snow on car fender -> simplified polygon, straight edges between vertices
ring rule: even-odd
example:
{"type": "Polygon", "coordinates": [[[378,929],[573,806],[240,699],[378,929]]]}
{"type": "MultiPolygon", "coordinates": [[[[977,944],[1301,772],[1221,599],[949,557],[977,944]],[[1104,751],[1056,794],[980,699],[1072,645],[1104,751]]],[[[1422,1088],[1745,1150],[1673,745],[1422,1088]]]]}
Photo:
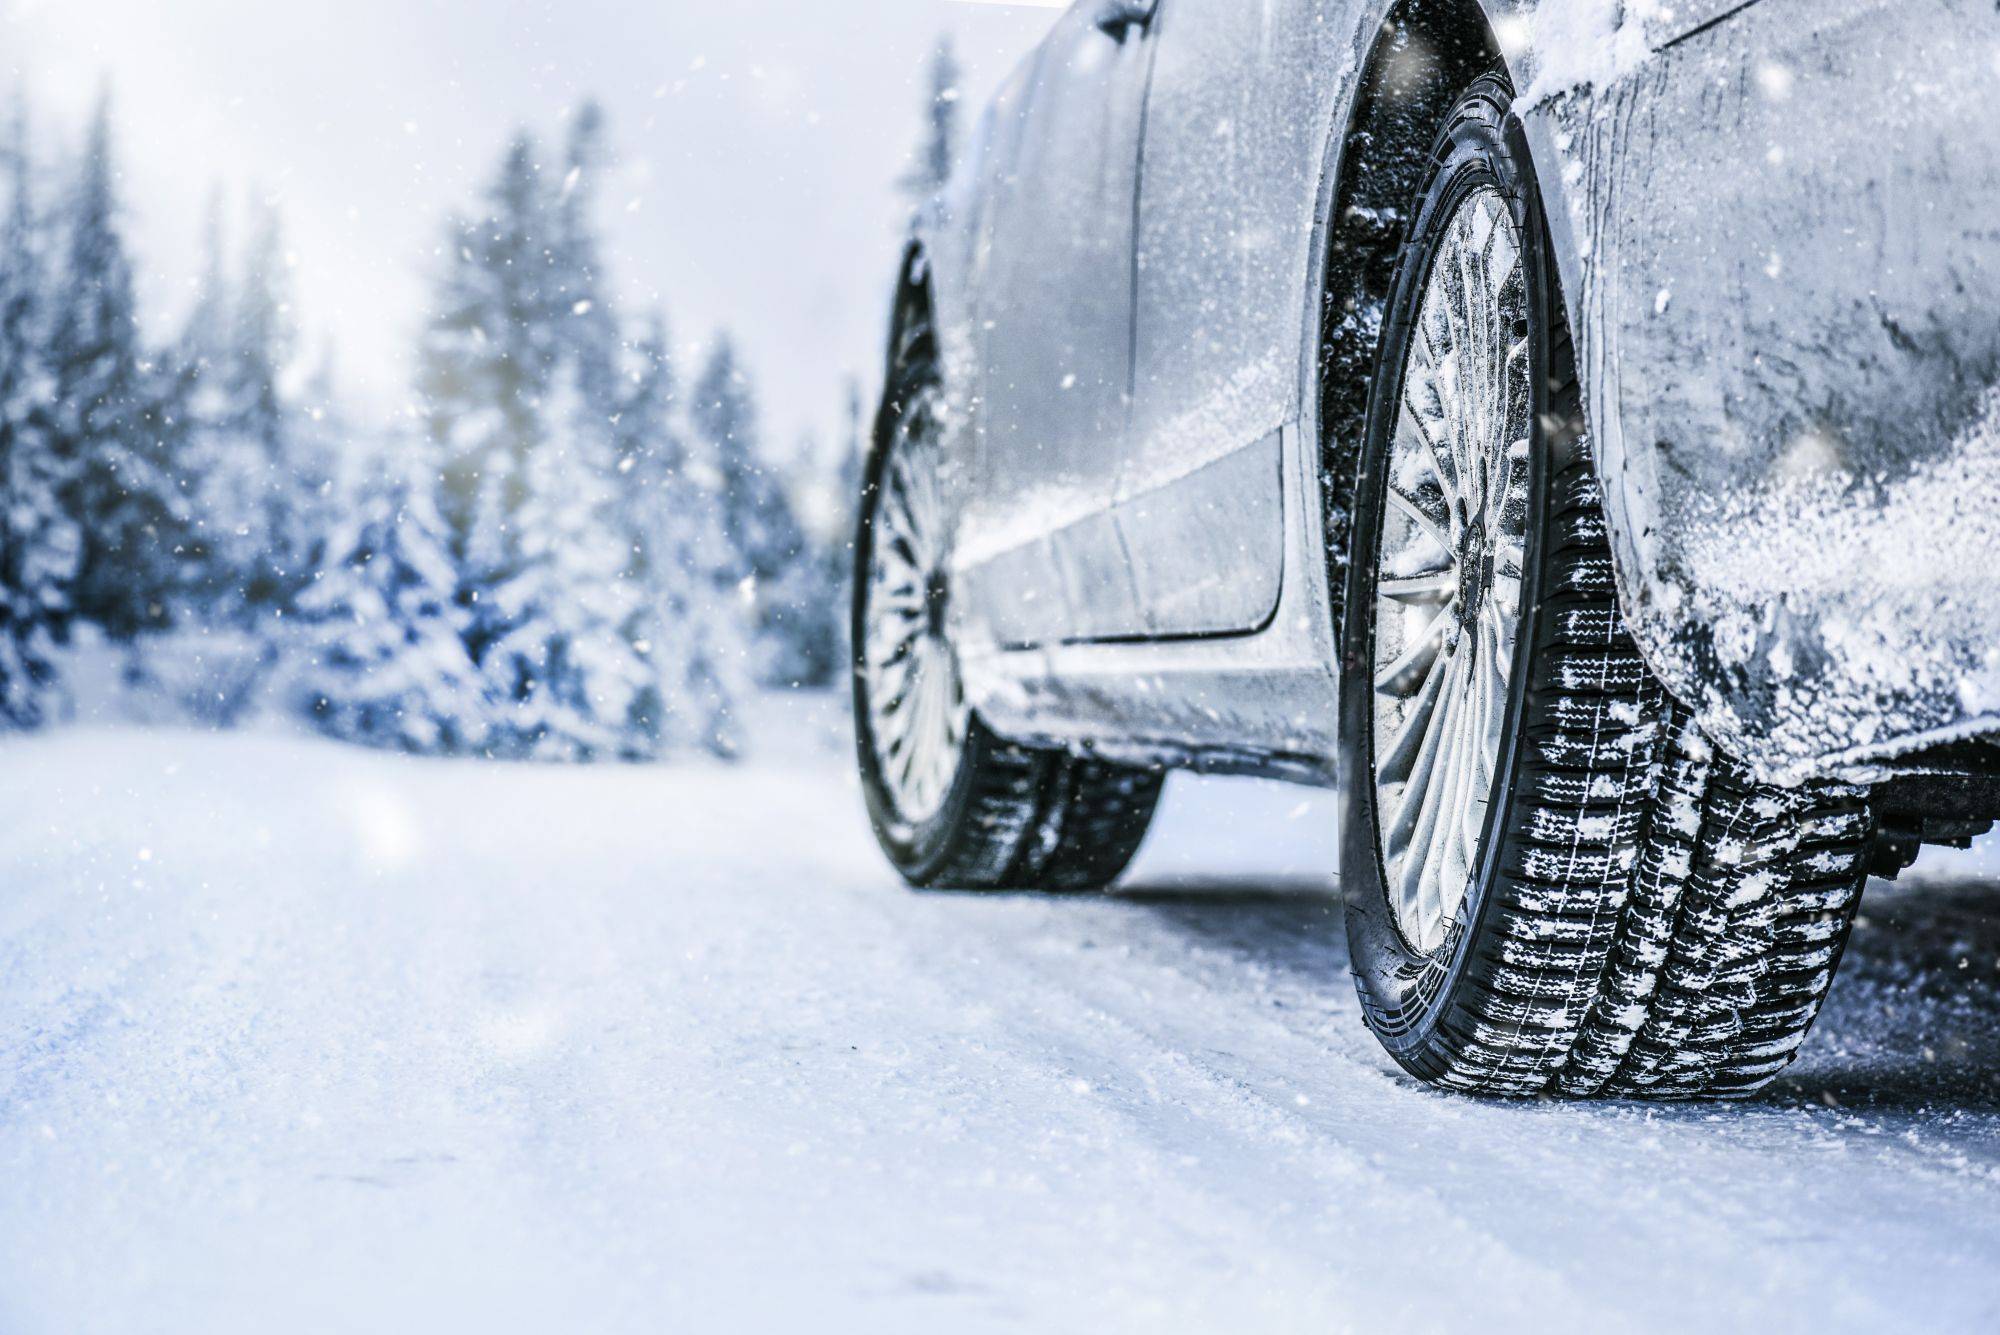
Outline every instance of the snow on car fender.
{"type": "Polygon", "coordinates": [[[2000,590],[1976,558],[1997,551],[1993,396],[2000,374],[2000,264],[1991,203],[2000,196],[2000,145],[1984,112],[2000,60],[2000,14],[1980,0],[1777,0],[1674,7],[1557,0],[1496,25],[1532,72],[1521,102],[1558,242],[1628,618],[1653,667],[1712,734],[1769,779],[1848,770],[1993,727],[2000,718],[2000,590]]]}

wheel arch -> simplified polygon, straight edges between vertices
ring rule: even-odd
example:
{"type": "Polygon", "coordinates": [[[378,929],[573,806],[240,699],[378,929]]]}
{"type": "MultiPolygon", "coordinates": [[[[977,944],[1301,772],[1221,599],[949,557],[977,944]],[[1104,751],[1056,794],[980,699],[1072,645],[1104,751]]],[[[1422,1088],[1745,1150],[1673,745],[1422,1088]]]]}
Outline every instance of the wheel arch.
{"type": "MultiPolygon", "coordinates": [[[[1320,434],[1320,500],[1329,564],[1329,597],[1335,626],[1340,626],[1353,492],[1382,329],[1382,315],[1404,240],[1405,212],[1422,181],[1439,131],[1458,95],[1482,73],[1504,69],[1519,89],[1531,74],[1515,44],[1500,35],[1520,28],[1520,15],[1503,0],[1377,0],[1375,17],[1356,38],[1360,74],[1344,115],[1329,136],[1319,212],[1323,233],[1316,342],[1308,347],[1320,434]]],[[[1523,127],[1570,329],[1579,330],[1582,265],[1569,226],[1565,189],[1552,142],[1532,125],[1523,127]]],[[[1585,417],[1595,422],[1589,384],[1585,384],[1585,417]]]]}
{"type": "Polygon", "coordinates": [[[912,316],[920,310],[934,307],[929,256],[925,240],[916,236],[905,245],[898,270],[891,310],[885,354],[885,383],[905,351],[904,341],[909,333],[912,316]]]}
{"type": "Polygon", "coordinates": [[[899,264],[889,318],[881,374],[882,392],[878,399],[870,437],[871,453],[881,449],[894,422],[897,408],[895,390],[898,367],[905,364],[919,342],[927,338],[932,344],[930,351],[943,370],[948,351],[938,303],[937,280],[928,239],[919,231],[905,244],[899,264]]]}

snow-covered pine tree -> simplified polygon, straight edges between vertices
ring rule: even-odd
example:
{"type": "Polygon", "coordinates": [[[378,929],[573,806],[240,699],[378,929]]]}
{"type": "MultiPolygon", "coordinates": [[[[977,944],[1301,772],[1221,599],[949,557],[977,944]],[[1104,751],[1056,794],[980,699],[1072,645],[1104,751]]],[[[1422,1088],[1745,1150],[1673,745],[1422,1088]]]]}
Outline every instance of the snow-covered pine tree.
{"type": "Polygon", "coordinates": [[[643,684],[631,700],[623,748],[629,759],[653,756],[685,739],[672,736],[676,713],[663,686],[663,638],[659,633],[660,598],[648,557],[644,525],[648,517],[640,486],[645,466],[658,443],[645,438],[646,403],[630,414],[626,402],[655,390],[645,350],[627,346],[606,283],[596,212],[600,181],[609,161],[604,117],[598,104],[586,101],[570,118],[560,186],[555,196],[553,250],[559,297],[559,355],[569,367],[577,406],[571,422],[557,421],[558,435],[606,432],[613,471],[607,519],[624,543],[625,563],[618,577],[625,581],[632,614],[620,629],[643,673],[643,684]]]}
{"type": "Polygon", "coordinates": [[[845,690],[852,661],[851,620],[856,534],[866,458],[864,400],[859,380],[849,376],[844,411],[844,424],[827,487],[826,527],[820,539],[818,555],[820,585],[829,613],[826,680],[815,684],[845,690]]]}
{"type": "MultiPolygon", "coordinates": [[[[299,393],[291,401],[293,420],[289,435],[291,485],[288,492],[290,535],[287,539],[289,559],[298,571],[295,601],[337,554],[332,549],[332,534],[342,516],[345,499],[342,477],[345,457],[351,452],[354,435],[345,411],[332,345],[325,342],[299,393]]],[[[434,469],[425,482],[429,505],[435,513],[437,482],[434,469]]]]}
{"type": "Polygon", "coordinates": [[[490,752],[552,758],[641,757],[658,747],[645,697],[653,675],[638,633],[644,589],[628,580],[635,546],[617,502],[620,333],[604,292],[590,206],[603,153],[601,116],[588,106],[573,121],[560,185],[550,188],[526,135],[509,146],[483,221],[459,228],[424,351],[422,384],[447,469],[446,505],[461,575],[461,599],[472,613],[467,638],[495,713],[490,752]]]}
{"type": "Polygon", "coordinates": [[[195,299],[175,354],[187,386],[182,402],[182,433],[176,468],[191,509],[181,552],[180,586],[189,619],[205,626],[242,626],[249,618],[248,591],[263,561],[268,537],[262,496],[269,479],[260,452],[244,431],[236,400],[235,334],[227,259],[222,195],[219,189],[211,194],[204,236],[204,261],[195,299]]]}
{"type": "Polygon", "coordinates": [[[55,647],[66,613],[81,544],[80,532],[60,502],[65,473],[52,436],[54,380],[46,355],[49,320],[43,229],[35,209],[32,162],[24,103],[17,101],[5,150],[5,215],[0,221],[0,727],[36,727],[48,719],[58,687],[55,647]]]}
{"type": "Polygon", "coordinates": [[[484,687],[464,645],[465,611],[458,605],[458,574],[449,552],[449,533],[435,506],[437,476],[430,439],[394,438],[373,448],[347,451],[343,478],[335,485],[337,519],[326,533],[324,565],[298,596],[298,634],[310,645],[300,683],[306,715],[324,732],[344,740],[426,754],[465,752],[486,744],[484,687]]]}
{"type": "Polygon", "coordinates": [[[550,434],[527,455],[523,499],[516,518],[515,564],[508,576],[484,592],[485,612],[500,628],[479,659],[482,675],[497,711],[487,749],[494,754],[555,760],[634,759],[650,754],[649,742],[632,727],[652,683],[652,669],[630,637],[643,605],[642,588],[628,578],[632,542],[621,529],[611,422],[585,391],[579,359],[566,356],[556,368],[554,389],[545,407],[550,434]]]}
{"type": "Polygon", "coordinates": [[[175,556],[188,510],[174,471],[180,377],[149,361],[140,346],[131,266],[119,228],[109,100],[101,99],[90,130],[79,177],[62,218],[66,246],[52,337],[55,441],[64,470],[63,511],[82,531],[81,555],[70,613],[101,625],[113,639],[128,642],[142,631],[166,627],[176,579],[175,556]]]}
{"type": "Polygon", "coordinates": [[[769,608],[782,642],[778,675],[783,685],[796,689],[820,690],[834,684],[841,659],[844,577],[836,577],[827,557],[829,546],[846,544],[847,534],[834,532],[834,503],[828,457],[817,436],[807,432],[796,445],[786,465],[774,466],[776,479],[798,522],[801,544],[800,554],[758,600],[769,608]]]}
{"type": "Polygon", "coordinates": [[[723,533],[717,495],[686,467],[686,447],[674,427],[675,385],[663,318],[656,314],[638,341],[625,340],[606,282],[594,217],[599,182],[608,161],[603,116],[595,103],[586,103],[571,120],[558,211],[558,263],[567,311],[562,354],[576,358],[577,386],[592,426],[609,421],[617,474],[612,513],[629,550],[625,577],[636,598],[626,637],[647,668],[646,688],[635,698],[627,746],[637,753],[696,748],[724,758],[741,753],[738,705],[746,691],[747,640],[734,589],[734,555],[723,533]]]}
{"type": "Polygon", "coordinates": [[[290,611],[309,571],[310,535],[307,529],[312,496],[320,484],[322,461],[305,458],[301,440],[299,408],[287,396],[283,383],[296,356],[296,333],[292,323],[287,263],[281,222],[274,208],[262,204],[254,210],[251,240],[232,309],[228,382],[233,427],[258,474],[256,505],[247,519],[258,540],[243,591],[247,614],[267,633],[290,611]]]}
{"type": "Polygon", "coordinates": [[[615,306],[607,291],[595,213],[599,182],[608,161],[603,112],[595,102],[586,102],[572,115],[566,146],[563,179],[556,195],[552,249],[560,354],[578,358],[580,388],[589,401],[610,416],[617,414],[622,338],[615,306]]]}
{"type": "Polygon", "coordinates": [[[617,422],[619,493],[625,528],[635,539],[629,575],[645,593],[634,638],[653,664],[652,690],[641,698],[640,727],[668,748],[697,747],[725,759],[741,753],[740,702],[745,695],[748,652],[733,576],[739,559],[723,530],[716,468],[691,466],[686,445],[674,424],[675,384],[664,320],[656,314],[632,353],[632,367],[617,422]]]}
{"type": "Polygon", "coordinates": [[[915,210],[921,210],[947,184],[957,153],[962,70],[949,34],[941,36],[931,56],[927,70],[923,131],[909,169],[899,183],[915,210]]]}
{"type": "Polygon", "coordinates": [[[307,411],[285,388],[294,346],[278,222],[268,207],[254,213],[255,239],[239,272],[231,275],[220,191],[211,196],[201,276],[187,324],[161,366],[178,378],[179,393],[173,464],[189,513],[179,546],[178,623],[191,632],[166,668],[194,671],[179,687],[191,712],[214,725],[231,725],[256,698],[258,686],[289,648],[286,619],[292,615],[325,528],[315,509],[322,506],[332,464],[313,431],[307,411]]]}
{"type": "Polygon", "coordinates": [[[782,472],[766,457],[762,447],[753,388],[740,365],[731,337],[719,335],[695,388],[690,417],[694,438],[717,471],[724,529],[738,556],[731,574],[755,626],[756,678],[765,686],[792,687],[818,674],[810,660],[810,643],[818,636],[813,621],[825,611],[804,606],[813,594],[817,561],[788,493],[782,472]]]}
{"type": "Polygon", "coordinates": [[[864,394],[858,377],[850,375],[847,380],[842,444],[836,471],[836,492],[844,508],[843,531],[850,549],[858,521],[868,450],[868,432],[864,394]]]}
{"type": "Polygon", "coordinates": [[[510,143],[481,218],[452,223],[433,313],[420,353],[419,383],[432,437],[440,449],[444,480],[440,501],[460,577],[460,598],[470,612],[467,643],[476,661],[509,628],[494,607],[489,594],[518,570],[518,516],[525,499],[527,462],[546,437],[543,415],[556,363],[560,285],[551,243],[550,205],[533,139],[523,133],[510,143]]]}

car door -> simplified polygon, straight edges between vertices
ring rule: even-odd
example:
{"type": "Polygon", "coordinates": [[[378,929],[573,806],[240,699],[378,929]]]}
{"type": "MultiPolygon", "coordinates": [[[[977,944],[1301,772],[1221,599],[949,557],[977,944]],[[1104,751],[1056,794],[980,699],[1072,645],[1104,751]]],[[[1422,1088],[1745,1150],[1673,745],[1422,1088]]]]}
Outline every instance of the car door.
{"type": "Polygon", "coordinates": [[[1281,430],[1297,419],[1300,405],[1300,339],[1310,298],[1307,277],[1324,144],[1353,36],[1350,4],[1327,0],[1163,0],[1154,23],[1157,52],[1149,96],[1136,235],[1135,392],[1120,516],[1150,634],[1167,637],[1254,630],[1274,613],[1280,593],[1284,550],[1281,430]]]}
{"type": "Polygon", "coordinates": [[[1042,48],[1022,109],[1017,152],[994,194],[978,321],[981,342],[979,484],[967,506],[957,564],[976,604],[993,610],[998,638],[1016,644],[1088,639],[1125,633],[1140,621],[1137,589],[1114,514],[1129,404],[1133,286],[1132,248],[1139,140],[1151,49],[1144,28],[1152,0],[1087,0],[1064,14],[1042,48]]]}

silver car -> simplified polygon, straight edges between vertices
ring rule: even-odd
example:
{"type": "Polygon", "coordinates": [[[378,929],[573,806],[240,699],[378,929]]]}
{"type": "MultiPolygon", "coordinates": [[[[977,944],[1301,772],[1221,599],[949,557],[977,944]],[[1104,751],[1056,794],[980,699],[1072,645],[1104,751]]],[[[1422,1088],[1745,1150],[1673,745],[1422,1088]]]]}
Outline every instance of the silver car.
{"type": "Polygon", "coordinates": [[[2000,812],[2000,144],[1989,110],[2000,67],[2000,13],[1982,0],[1084,0],[1001,89],[954,184],[927,214],[898,280],[887,380],[863,500],[854,613],[858,759],[880,843],[914,885],[1079,891],[1107,886],[1136,853],[1170,768],[1261,774],[1341,789],[1343,890],[1353,966],[1369,1024],[1402,1067],[1435,1084],[1484,1093],[1680,1097],[1748,1094],[1792,1061],[1828,990],[1869,870],[1894,875],[1924,843],[1965,842],[2000,812]]]}

